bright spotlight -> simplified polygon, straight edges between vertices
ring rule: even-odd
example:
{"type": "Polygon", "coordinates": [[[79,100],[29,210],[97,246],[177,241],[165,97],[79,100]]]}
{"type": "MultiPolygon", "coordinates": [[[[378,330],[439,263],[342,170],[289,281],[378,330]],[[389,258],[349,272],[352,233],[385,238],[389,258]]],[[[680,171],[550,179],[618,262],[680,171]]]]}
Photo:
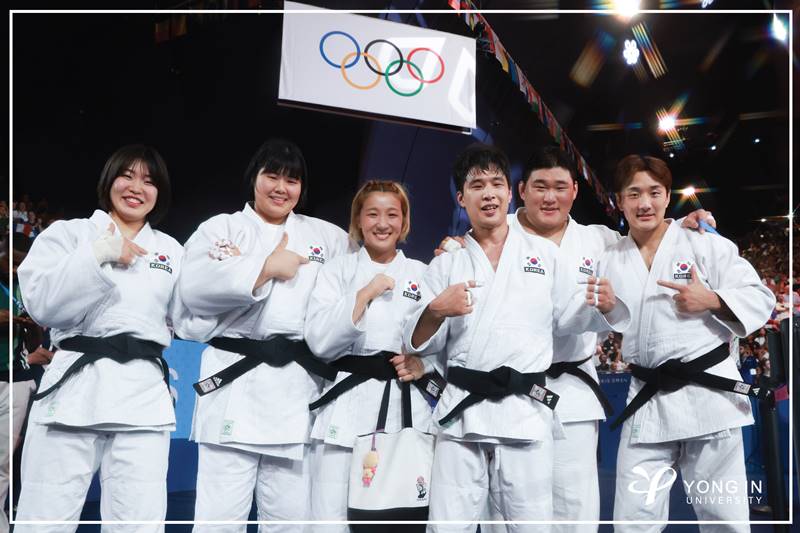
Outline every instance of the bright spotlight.
{"type": "Polygon", "coordinates": [[[759,220],[763,223],[766,222],[766,218],[762,218],[759,220]]]}
{"type": "Polygon", "coordinates": [[[674,152],[670,152],[669,155],[670,158],[674,158],[675,156],[674,152]]]}
{"type": "Polygon", "coordinates": [[[667,115],[659,120],[659,129],[662,131],[667,131],[674,130],[676,126],[676,118],[672,115],[667,115]]]}
{"type": "Polygon", "coordinates": [[[711,151],[716,151],[717,147],[716,145],[712,145],[710,148],[711,151]]]}
{"type": "Polygon", "coordinates": [[[695,195],[696,191],[696,189],[692,186],[688,186],[682,190],[682,195],[685,196],[691,196],[695,195]]]}
{"type": "Polygon", "coordinates": [[[760,142],[760,138],[756,137],[755,139],[754,137],[753,143],[755,144],[759,144],[760,142]]]}
{"type": "Polygon", "coordinates": [[[614,9],[621,18],[630,19],[638,14],[640,9],[640,0],[614,0],[614,9]]]}
{"type": "Polygon", "coordinates": [[[640,53],[637,47],[635,40],[625,40],[624,47],[623,56],[625,60],[628,65],[633,65],[637,64],[639,57],[640,53]]]}
{"type": "Polygon", "coordinates": [[[781,19],[777,14],[773,14],[773,18],[771,26],[771,31],[774,38],[782,42],[786,42],[788,34],[787,29],[784,23],[781,19]]]}

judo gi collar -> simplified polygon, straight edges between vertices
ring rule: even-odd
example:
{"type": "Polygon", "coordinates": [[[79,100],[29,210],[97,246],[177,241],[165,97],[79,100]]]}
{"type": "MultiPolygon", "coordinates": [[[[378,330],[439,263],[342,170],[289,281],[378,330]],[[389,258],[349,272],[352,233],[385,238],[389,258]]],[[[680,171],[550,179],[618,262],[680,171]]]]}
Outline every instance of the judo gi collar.
{"type": "MultiPolygon", "coordinates": [[[[260,224],[272,226],[280,226],[278,225],[272,224],[264,220],[255,210],[251,204],[253,202],[247,202],[242,210],[242,211],[247,217],[252,219],[256,221],[260,224]]],[[[287,228],[294,224],[298,217],[294,212],[295,211],[290,211],[283,226],[287,228]]]]}
{"type": "MultiPolygon", "coordinates": [[[[395,257],[388,263],[386,263],[387,267],[384,274],[395,279],[396,281],[400,281],[398,277],[402,274],[406,258],[402,250],[398,249],[397,248],[395,257]]],[[[367,265],[373,262],[365,246],[362,245],[358,252],[358,261],[359,265],[367,265]]]]}
{"type": "MultiPolygon", "coordinates": [[[[522,213],[525,208],[524,207],[518,207],[515,211],[508,225],[512,227],[517,226],[519,230],[528,235],[534,235],[552,242],[556,246],[560,246],[549,238],[538,233],[530,233],[526,227],[520,222],[520,217],[525,217],[522,213]]],[[[561,239],[561,243],[566,237],[568,231],[573,230],[577,224],[569,214],[567,224],[561,239]]]]}

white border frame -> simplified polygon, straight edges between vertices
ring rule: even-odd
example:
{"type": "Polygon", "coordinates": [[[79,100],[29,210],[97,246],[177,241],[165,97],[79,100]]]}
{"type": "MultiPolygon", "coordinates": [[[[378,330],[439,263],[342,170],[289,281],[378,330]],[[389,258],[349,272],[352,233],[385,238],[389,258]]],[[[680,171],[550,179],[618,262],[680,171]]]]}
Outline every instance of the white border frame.
{"type": "MultiPolygon", "coordinates": [[[[319,13],[319,9],[289,10],[152,10],[9,10],[9,197],[9,216],[13,199],[13,14],[178,14],[248,14],[319,13]]],[[[789,392],[789,442],[788,457],[789,489],[788,493],[789,519],[785,521],[621,521],[608,520],[588,521],[486,521],[374,522],[380,524],[404,523],[413,524],[509,524],[596,524],[600,525],[631,524],[703,525],[708,524],[791,525],[793,516],[794,456],[792,448],[793,435],[793,390],[789,392]]],[[[692,10],[652,10],[640,10],[638,14],[776,14],[788,16],[788,38],[787,49],[789,76],[789,117],[789,198],[788,213],[793,213],[793,57],[793,10],[732,10],[714,9],[692,10]]],[[[14,521],[13,506],[9,506],[9,524],[93,525],[104,524],[163,524],[167,525],[216,524],[233,524],[238,525],[261,524],[349,524],[345,521],[158,521],[14,521]]],[[[587,14],[615,16],[615,10],[595,10],[591,9],[573,10],[546,9],[542,10],[456,10],[452,9],[418,10],[355,9],[351,10],[336,10],[342,13],[361,14],[380,14],[384,13],[413,14],[419,13],[426,14],[488,13],[495,14],[587,14]]],[[[13,431],[13,368],[9,366],[10,378],[9,397],[9,501],[13,502],[14,490],[13,431]]],[[[793,334],[793,307],[789,316],[789,380],[793,374],[793,334]]],[[[789,280],[793,279],[793,263],[792,259],[794,236],[793,227],[794,219],[789,217],[789,280]]],[[[9,321],[9,340],[13,334],[13,321],[9,321]]],[[[11,272],[13,254],[9,254],[8,265],[11,272]]]]}

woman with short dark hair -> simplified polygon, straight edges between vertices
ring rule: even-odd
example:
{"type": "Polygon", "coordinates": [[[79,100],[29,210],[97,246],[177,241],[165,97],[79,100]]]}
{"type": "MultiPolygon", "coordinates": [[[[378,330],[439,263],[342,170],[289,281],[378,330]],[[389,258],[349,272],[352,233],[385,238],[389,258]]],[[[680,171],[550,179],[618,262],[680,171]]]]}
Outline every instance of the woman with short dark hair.
{"type": "MultiPolygon", "coordinates": [[[[169,372],[161,355],[173,337],[168,326],[169,311],[183,253],[180,243],[150,226],[165,215],[170,199],[170,183],[166,165],[155,148],[131,144],[118,149],[106,162],[97,187],[100,208],[89,218],[55,222],[36,238],[18,272],[25,308],[38,324],[50,327],[53,343],[59,348],[43,378],[31,412],[22,461],[22,489],[16,520],[78,521],[93,474],[100,468],[102,520],[164,521],[166,511],[166,479],[170,434],[175,428],[175,416],[167,381],[169,372]]],[[[44,530],[46,526],[17,524],[17,531],[44,530]]],[[[139,526],[138,531],[163,531],[163,525],[139,526]]],[[[77,525],[49,526],[60,531],[74,530],[77,525]]]]}
{"type": "MultiPolygon", "coordinates": [[[[308,520],[309,478],[307,460],[311,418],[307,405],[318,395],[322,378],[334,378],[331,369],[312,355],[304,341],[304,325],[307,306],[319,269],[327,261],[348,250],[349,240],[344,230],[322,220],[293,212],[307,192],[308,180],[305,161],[298,147],[289,141],[274,139],[266,141],[252,157],[244,177],[253,196],[240,212],[217,215],[202,223],[186,243],[185,269],[179,281],[181,298],[189,313],[209,320],[208,331],[188,337],[211,345],[203,352],[191,436],[199,450],[195,520],[247,521],[255,493],[259,520],[308,520]]],[[[196,525],[194,530],[245,531],[245,525],[217,526],[196,525]]],[[[270,531],[297,530],[298,526],[273,526],[270,531]]]]}

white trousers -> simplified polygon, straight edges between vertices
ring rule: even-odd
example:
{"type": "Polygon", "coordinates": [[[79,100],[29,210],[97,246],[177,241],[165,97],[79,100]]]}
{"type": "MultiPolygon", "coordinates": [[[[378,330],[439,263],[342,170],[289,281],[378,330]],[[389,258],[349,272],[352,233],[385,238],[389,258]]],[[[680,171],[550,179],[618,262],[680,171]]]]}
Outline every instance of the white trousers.
{"type": "MultiPolygon", "coordinates": [[[[594,421],[562,423],[566,440],[554,441],[553,494],[553,521],[569,520],[598,521],[600,512],[599,489],[596,454],[598,435],[598,422],[594,421]]],[[[554,524],[551,528],[552,532],[565,533],[592,533],[598,530],[598,524],[554,524]]],[[[489,533],[504,533],[508,530],[504,524],[483,524],[480,530],[489,533]]],[[[488,508],[488,520],[503,520],[502,514],[493,501],[488,508]]]]}
{"type": "MultiPolygon", "coordinates": [[[[491,507],[496,508],[503,520],[515,521],[536,520],[552,520],[553,440],[508,444],[477,443],[451,439],[440,436],[437,440],[431,477],[430,494],[430,520],[466,521],[471,523],[429,525],[429,532],[452,531],[474,532],[476,528],[474,522],[480,520],[489,499],[491,507]]],[[[549,525],[510,524],[506,527],[510,532],[535,531],[549,531],[549,525]]]]}
{"type": "MultiPolygon", "coordinates": [[[[31,380],[14,382],[12,385],[7,382],[0,382],[0,532],[8,530],[8,519],[4,510],[5,502],[9,492],[10,470],[10,460],[18,445],[20,435],[27,413],[30,398],[36,388],[35,382],[31,380]],[[12,448],[9,450],[9,413],[11,413],[12,421],[12,434],[13,440],[12,448]],[[9,390],[13,386],[13,405],[9,406],[9,390]]],[[[14,502],[9,502],[10,508],[14,502]]]]}
{"type": "MultiPolygon", "coordinates": [[[[598,421],[590,421],[563,423],[566,440],[554,441],[553,500],[553,520],[575,520],[598,521],[600,512],[599,488],[597,461],[598,421]]],[[[565,524],[552,526],[555,533],[592,533],[598,530],[598,524],[565,524]]]]}
{"type": "MultiPolygon", "coordinates": [[[[225,446],[198,443],[199,455],[195,512],[194,521],[247,521],[255,494],[259,521],[276,521],[309,520],[309,490],[308,459],[301,461],[269,456],[225,446]]],[[[207,525],[195,524],[193,532],[237,533],[246,531],[246,525],[232,524],[207,525]]],[[[259,525],[259,532],[302,532],[306,526],[298,524],[259,525]]]]}
{"type": "MultiPolygon", "coordinates": [[[[676,472],[680,471],[686,493],[685,505],[692,504],[699,521],[749,521],[749,505],[747,497],[747,484],[741,428],[731,429],[731,437],[714,439],[696,439],[653,444],[630,444],[630,419],[623,424],[617,463],[614,520],[668,520],[670,487],[674,481],[676,472]]],[[[699,525],[701,531],[719,531],[742,532],[750,531],[749,524],[699,525]]],[[[661,532],[666,524],[634,525],[616,525],[616,531],[633,532],[661,532]]]]}
{"type": "MultiPolygon", "coordinates": [[[[323,443],[317,440],[311,446],[311,520],[347,520],[347,515],[349,476],[352,457],[352,449],[323,443]]],[[[333,533],[337,532],[346,533],[350,528],[346,525],[332,525],[313,525],[313,531],[323,531],[327,533],[333,533]]]]}
{"type": "MultiPolygon", "coordinates": [[[[78,521],[80,516],[93,475],[100,468],[101,497],[100,508],[102,521],[161,521],[165,520],[167,499],[166,480],[170,438],[170,431],[128,431],[108,432],[77,428],[56,427],[33,423],[28,426],[23,452],[21,477],[22,487],[16,520],[56,521],[78,521]]],[[[147,533],[164,531],[164,524],[132,525],[117,525],[109,524],[102,527],[103,532],[126,532],[147,533]]],[[[78,524],[62,525],[17,524],[14,532],[73,532],[78,524]]]]}

